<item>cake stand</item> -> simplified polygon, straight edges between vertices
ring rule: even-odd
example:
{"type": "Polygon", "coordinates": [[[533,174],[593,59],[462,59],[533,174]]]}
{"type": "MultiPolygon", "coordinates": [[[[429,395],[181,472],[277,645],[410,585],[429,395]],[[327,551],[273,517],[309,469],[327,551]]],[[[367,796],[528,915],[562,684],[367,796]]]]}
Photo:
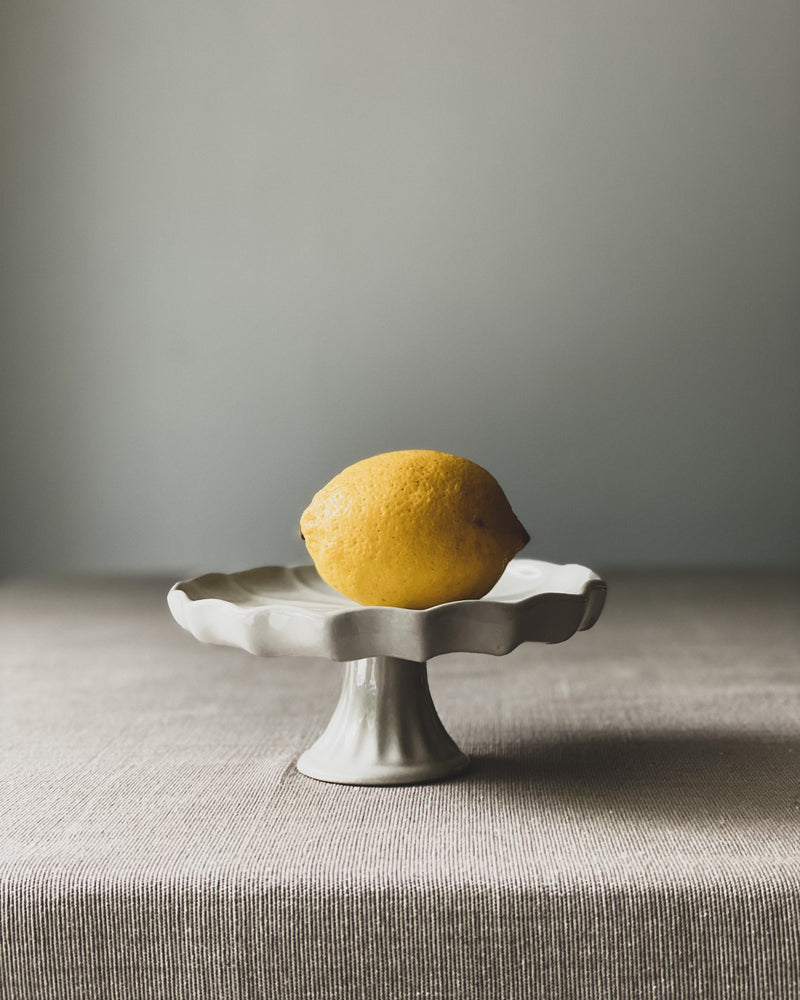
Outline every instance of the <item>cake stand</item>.
{"type": "Polygon", "coordinates": [[[606,584],[587,567],[518,559],[511,562],[494,588],[481,600],[457,601],[422,610],[356,605],[323,582],[313,566],[268,566],[230,574],[212,573],[173,585],[167,599],[174,620],[200,641],[239,647],[261,657],[310,656],[345,662],[341,695],[325,732],[297,761],[299,772],[322,781],[361,785],[394,785],[436,780],[463,770],[469,761],[445,730],[430,695],[426,661],[443,653],[464,652],[504,655],[524,642],[559,643],[596,623],[604,605],[606,584]]]}

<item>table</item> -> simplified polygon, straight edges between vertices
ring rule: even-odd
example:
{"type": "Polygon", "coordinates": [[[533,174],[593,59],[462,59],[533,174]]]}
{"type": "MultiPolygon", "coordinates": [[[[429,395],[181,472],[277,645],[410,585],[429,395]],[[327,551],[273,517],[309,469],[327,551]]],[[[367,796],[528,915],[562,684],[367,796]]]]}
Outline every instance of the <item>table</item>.
{"type": "Polygon", "coordinates": [[[164,599],[172,579],[13,580],[0,586],[2,980],[2,1000],[192,1000],[480,998],[796,998],[800,996],[800,584],[797,574],[695,573],[610,573],[607,607],[596,628],[555,646],[525,645],[504,658],[455,653],[430,661],[430,684],[440,716],[473,765],[457,779],[421,786],[366,788],[319,783],[297,773],[294,762],[326,724],[339,691],[340,666],[312,659],[260,660],[236,649],[200,645],[171,620],[164,599]]]}

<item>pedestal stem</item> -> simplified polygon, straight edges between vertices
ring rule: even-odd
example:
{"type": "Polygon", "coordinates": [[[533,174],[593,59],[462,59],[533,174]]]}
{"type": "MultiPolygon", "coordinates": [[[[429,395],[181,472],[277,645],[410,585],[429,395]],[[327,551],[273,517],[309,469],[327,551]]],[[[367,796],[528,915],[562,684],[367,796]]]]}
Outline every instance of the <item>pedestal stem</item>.
{"type": "Polygon", "coordinates": [[[423,782],[455,773],[467,766],[468,758],[460,751],[444,728],[433,703],[428,684],[426,663],[390,657],[373,657],[345,663],[341,695],[328,726],[317,742],[299,758],[297,767],[302,773],[321,780],[340,783],[384,785],[423,782]]]}

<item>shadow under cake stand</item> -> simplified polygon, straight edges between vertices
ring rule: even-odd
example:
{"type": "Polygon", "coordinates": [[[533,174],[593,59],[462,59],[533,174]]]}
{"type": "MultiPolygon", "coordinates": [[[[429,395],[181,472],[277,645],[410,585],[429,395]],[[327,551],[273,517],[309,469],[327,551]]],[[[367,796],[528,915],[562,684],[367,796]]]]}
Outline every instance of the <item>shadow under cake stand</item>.
{"type": "Polygon", "coordinates": [[[297,769],[307,776],[329,782],[362,785],[394,785],[436,780],[462,771],[470,762],[445,730],[434,705],[428,685],[427,660],[444,653],[465,652],[504,655],[524,642],[558,643],[595,624],[605,603],[606,584],[587,567],[520,559],[511,562],[494,588],[480,600],[454,602],[419,611],[390,607],[364,607],[349,600],[323,582],[313,566],[267,566],[230,574],[212,573],[173,585],[167,599],[174,620],[200,641],[238,647],[262,657],[287,656],[321,657],[345,662],[341,695],[325,732],[298,760],[297,769]]]}

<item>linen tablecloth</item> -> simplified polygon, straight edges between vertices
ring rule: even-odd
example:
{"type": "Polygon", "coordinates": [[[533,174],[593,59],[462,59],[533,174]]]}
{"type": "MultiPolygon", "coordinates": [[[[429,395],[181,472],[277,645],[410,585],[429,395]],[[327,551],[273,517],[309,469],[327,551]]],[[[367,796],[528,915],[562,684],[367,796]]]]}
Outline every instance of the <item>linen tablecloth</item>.
{"type": "Polygon", "coordinates": [[[235,649],[201,645],[172,622],[164,599],[171,579],[11,581],[0,587],[2,979],[2,1000],[262,1000],[266,998],[546,998],[800,998],[800,586],[794,574],[611,574],[606,609],[595,628],[556,646],[526,645],[504,657],[452,654],[430,661],[430,684],[440,716],[473,765],[454,781],[380,789],[324,784],[298,774],[294,762],[324,728],[337,698],[341,665],[310,659],[262,660],[235,649]]]}

